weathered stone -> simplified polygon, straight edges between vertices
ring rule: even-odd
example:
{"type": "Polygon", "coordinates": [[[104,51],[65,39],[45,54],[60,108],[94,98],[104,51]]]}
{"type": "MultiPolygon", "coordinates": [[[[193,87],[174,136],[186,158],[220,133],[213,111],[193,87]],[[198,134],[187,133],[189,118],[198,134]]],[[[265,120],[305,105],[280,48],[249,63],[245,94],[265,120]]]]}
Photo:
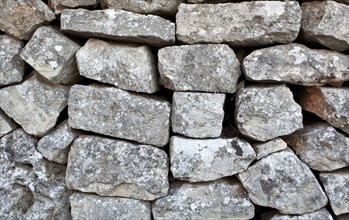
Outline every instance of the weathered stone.
{"type": "Polygon", "coordinates": [[[34,31],[39,27],[50,22],[56,18],[54,14],[45,3],[40,0],[12,0],[8,1],[1,1],[0,14],[0,30],[1,30],[14,37],[20,39],[29,40],[34,31]]]}
{"type": "Polygon", "coordinates": [[[177,136],[172,136],[170,144],[170,155],[171,169],[173,176],[177,179],[186,180],[190,182],[211,181],[227,176],[231,176],[247,169],[250,163],[254,161],[256,155],[253,149],[249,143],[239,138],[219,139],[190,139],[177,136]]]}
{"type": "Polygon", "coordinates": [[[309,86],[330,84],[336,86],[340,85],[345,81],[349,80],[349,68],[347,64],[349,63],[349,56],[337,52],[326,50],[312,49],[300,44],[292,43],[294,44],[280,45],[257,50],[253,52],[245,58],[242,64],[243,72],[248,80],[267,82],[281,82],[309,86]]]}
{"type": "Polygon", "coordinates": [[[17,128],[17,124],[10,118],[0,109],[0,138],[6,134],[12,131],[17,128]]]}
{"type": "Polygon", "coordinates": [[[0,89],[0,107],[6,114],[23,127],[23,129],[28,133],[37,136],[43,136],[52,129],[55,125],[60,113],[67,105],[68,99],[69,87],[60,85],[55,85],[47,83],[40,79],[37,73],[33,72],[31,77],[22,83],[14,86],[11,86],[0,89]]]}
{"type": "Polygon", "coordinates": [[[293,99],[293,95],[289,88],[284,85],[273,85],[269,86],[263,85],[265,86],[253,86],[240,89],[237,94],[236,98],[235,117],[239,131],[244,135],[255,140],[262,141],[266,141],[276,137],[290,134],[299,129],[303,128],[301,108],[293,99]]]}
{"type": "Polygon", "coordinates": [[[68,107],[69,120],[69,124],[72,128],[90,131],[105,135],[136,141],[141,143],[150,144],[161,147],[167,144],[169,140],[170,103],[157,98],[133,93],[115,88],[107,87],[74,85],[70,91],[68,107]]]}
{"type": "Polygon", "coordinates": [[[95,195],[79,193],[74,193],[70,198],[72,217],[73,220],[83,220],[96,219],[111,220],[116,218],[119,219],[128,219],[151,220],[151,206],[150,202],[126,198],[110,197],[103,197],[95,195]]]}
{"type": "Polygon", "coordinates": [[[84,8],[93,8],[97,6],[99,2],[99,0],[49,0],[48,6],[56,13],[54,14],[61,14],[64,9],[84,8]]]}
{"type": "Polygon", "coordinates": [[[290,43],[296,39],[300,29],[301,13],[301,9],[297,1],[288,1],[284,2],[278,1],[255,1],[251,2],[232,3],[216,4],[180,4],[176,18],[176,36],[179,41],[190,44],[201,43],[226,43],[233,47],[260,46],[281,43],[290,43]]]}
{"type": "Polygon", "coordinates": [[[308,213],[301,215],[289,215],[277,214],[273,216],[270,220],[333,220],[333,218],[329,212],[326,208],[322,208],[318,210],[310,213],[308,213]]]}
{"type": "Polygon", "coordinates": [[[336,215],[339,215],[349,213],[349,167],[344,169],[330,172],[326,172],[320,173],[320,179],[324,187],[326,193],[329,199],[331,207],[333,211],[336,215]]]}
{"type": "Polygon", "coordinates": [[[149,46],[127,45],[108,42],[96,39],[89,39],[85,45],[77,52],[76,56],[80,75],[84,76],[88,78],[115,85],[117,87],[128,90],[147,93],[154,93],[159,89],[158,82],[158,76],[155,58],[149,46]]]}
{"type": "Polygon", "coordinates": [[[256,153],[256,159],[258,159],[258,160],[271,154],[275,152],[277,152],[283,150],[287,148],[287,144],[280,138],[276,138],[264,143],[256,143],[252,144],[252,146],[254,149],[256,153]]]}
{"type": "Polygon", "coordinates": [[[80,47],[81,46],[70,39],[54,28],[49,26],[43,26],[36,30],[33,36],[23,49],[21,53],[21,58],[29,64],[40,74],[51,82],[56,83],[70,84],[75,82],[79,78],[79,74],[77,68],[75,54],[80,47]]]}
{"type": "Polygon", "coordinates": [[[238,176],[249,195],[249,197],[254,203],[258,205],[271,207],[277,209],[284,214],[303,214],[312,212],[325,206],[328,200],[320,185],[317,181],[314,175],[308,167],[298,159],[296,155],[290,150],[283,150],[285,151],[276,152],[258,161],[243,172],[238,174],[238,176]]]}
{"type": "Polygon", "coordinates": [[[65,32],[72,34],[76,34],[80,37],[98,37],[120,41],[125,41],[144,44],[149,44],[153,46],[160,47],[175,44],[175,24],[163,18],[152,15],[143,15],[122,10],[112,9],[90,11],[83,9],[72,10],[70,9],[65,9],[61,15],[61,29],[65,32]]]}
{"type": "Polygon", "coordinates": [[[172,107],[171,120],[171,125],[173,132],[181,134],[190,137],[198,138],[219,137],[222,131],[222,125],[224,116],[224,112],[223,108],[225,99],[225,94],[196,93],[184,92],[175,92],[173,95],[172,107]]]}
{"type": "Polygon", "coordinates": [[[188,0],[188,3],[200,4],[201,3],[218,3],[229,2],[229,0],[188,0]]]}
{"type": "Polygon", "coordinates": [[[80,136],[73,142],[69,154],[66,181],[68,187],[74,189],[84,192],[92,192],[104,196],[118,196],[127,197],[145,200],[152,200],[167,195],[169,186],[168,179],[168,158],[164,151],[152,146],[132,144],[128,142],[92,136],[80,136]]]}
{"type": "Polygon", "coordinates": [[[21,50],[24,45],[23,42],[16,39],[7,35],[0,35],[0,87],[15,83],[21,82],[24,74],[25,63],[23,61],[20,57],[19,54],[21,50]]]}
{"type": "Polygon", "coordinates": [[[71,144],[77,136],[79,134],[75,131],[73,131],[69,128],[67,120],[65,120],[60,124],[51,132],[47,135],[41,138],[37,146],[37,150],[42,153],[44,157],[51,161],[52,161],[63,164],[67,163],[68,153],[70,149],[71,144]]]}
{"type": "Polygon", "coordinates": [[[153,216],[155,220],[166,219],[251,219],[254,215],[254,207],[242,185],[235,179],[229,180],[224,179],[206,183],[195,183],[195,184],[183,182],[176,182],[172,183],[169,192],[167,196],[156,200],[153,204],[153,216]]]}
{"type": "Polygon", "coordinates": [[[349,26],[349,6],[332,1],[321,1],[307,2],[303,3],[301,7],[302,11],[302,16],[301,27],[303,38],[310,41],[315,41],[333,50],[340,51],[344,51],[349,49],[349,32],[348,28],[343,28],[349,26]]]}
{"type": "Polygon", "coordinates": [[[212,92],[235,93],[238,79],[241,74],[240,64],[233,50],[226,45],[201,45],[190,45],[166,47],[159,50],[158,55],[158,66],[160,74],[160,81],[163,86],[169,89],[181,91],[197,91],[212,92]]]}

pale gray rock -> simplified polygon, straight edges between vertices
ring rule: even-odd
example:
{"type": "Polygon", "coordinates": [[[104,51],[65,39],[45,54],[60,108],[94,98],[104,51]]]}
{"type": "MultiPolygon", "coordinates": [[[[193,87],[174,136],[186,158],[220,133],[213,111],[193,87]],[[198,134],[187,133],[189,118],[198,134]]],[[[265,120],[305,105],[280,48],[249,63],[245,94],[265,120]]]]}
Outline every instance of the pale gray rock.
{"type": "Polygon", "coordinates": [[[0,35],[0,87],[9,85],[15,83],[21,82],[23,77],[24,73],[25,64],[19,55],[24,45],[23,42],[12,37],[7,35],[0,35]]]}
{"type": "Polygon", "coordinates": [[[233,50],[226,45],[219,45],[211,44],[203,45],[188,45],[167,47],[159,50],[158,55],[158,65],[160,76],[160,83],[166,88],[179,91],[197,91],[212,92],[235,93],[238,79],[241,74],[240,64],[233,50]]]}
{"type": "Polygon", "coordinates": [[[21,58],[29,64],[41,75],[53,83],[71,84],[75,82],[79,79],[79,73],[77,69],[75,54],[79,49],[80,45],[76,43],[51,26],[44,26],[37,29],[30,40],[23,49],[21,53],[21,58]]]}
{"type": "Polygon", "coordinates": [[[103,197],[95,195],[89,194],[78,193],[74,193],[70,198],[70,202],[72,215],[72,220],[81,220],[104,219],[102,220],[126,219],[133,220],[131,219],[147,220],[151,220],[151,206],[150,202],[133,199],[126,198],[110,197],[103,197]]]}
{"type": "Polygon", "coordinates": [[[284,85],[272,85],[268,86],[264,85],[265,86],[253,86],[240,89],[237,94],[236,99],[235,116],[238,129],[242,134],[252,139],[260,141],[266,141],[281,136],[290,134],[299,129],[303,128],[302,119],[301,107],[294,101],[292,93],[288,87],[284,85]]]}
{"type": "Polygon", "coordinates": [[[69,124],[72,128],[85,130],[109,136],[131,140],[141,143],[149,144],[161,147],[167,144],[169,140],[170,103],[159,98],[128,92],[120,89],[109,87],[74,85],[70,91],[68,107],[69,120],[69,124]]]}
{"type": "Polygon", "coordinates": [[[0,89],[0,108],[10,117],[20,125],[21,125],[26,132],[32,135],[39,136],[43,136],[51,130],[55,125],[60,113],[67,105],[68,99],[69,87],[60,85],[51,84],[42,80],[35,71],[29,78],[20,84],[0,89]]]}
{"type": "Polygon", "coordinates": [[[231,0],[188,0],[188,3],[200,4],[201,3],[221,3],[228,2],[231,0]]]}
{"type": "Polygon", "coordinates": [[[310,213],[308,213],[301,215],[289,215],[277,214],[273,216],[270,220],[333,220],[333,218],[329,211],[325,208],[322,208],[318,210],[310,213]]]}
{"type": "Polygon", "coordinates": [[[271,154],[275,152],[277,152],[283,150],[287,148],[287,144],[280,138],[276,138],[264,143],[256,143],[252,144],[252,146],[256,153],[256,159],[258,159],[258,160],[271,154]]]}
{"type": "Polygon", "coordinates": [[[119,88],[132,91],[148,93],[154,93],[159,89],[158,82],[158,75],[156,65],[156,59],[149,46],[143,46],[124,44],[120,44],[94,39],[89,39],[87,42],[76,54],[79,71],[82,76],[102,82],[114,85],[119,88]]]}
{"type": "Polygon", "coordinates": [[[220,137],[222,130],[222,125],[224,116],[224,112],[223,108],[225,99],[225,94],[196,93],[184,92],[174,92],[172,102],[171,119],[171,123],[172,131],[189,137],[199,138],[220,137]]]}
{"type": "Polygon", "coordinates": [[[79,136],[73,143],[69,152],[68,165],[66,175],[66,183],[69,188],[85,192],[96,193],[103,196],[116,196],[127,197],[144,200],[152,200],[167,195],[169,186],[168,177],[168,169],[169,167],[167,155],[164,151],[152,146],[135,144],[124,141],[104,138],[93,136],[79,136]]]}
{"type": "Polygon", "coordinates": [[[153,204],[152,210],[153,216],[155,220],[166,219],[245,219],[251,219],[254,215],[254,206],[248,197],[246,191],[238,181],[235,179],[224,179],[206,183],[196,183],[176,182],[172,183],[169,192],[167,196],[156,200],[153,204]]]}
{"type": "Polygon", "coordinates": [[[136,13],[115,9],[110,9],[90,11],[83,9],[71,10],[73,9],[65,9],[61,15],[61,30],[67,33],[78,35],[80,37],[97,37],[120,41],[124,41],[136,43],[147,44],[157,47],[161,47],[175,44],[175,24],[163,18],[152,15],[143,15],[136,13]]]}
{"type": "Polygon", "coordinates": [[[85,8],[89,9],[90,8],[94,8],[98,6],[99,0],[49,0],[48,5],[54,12],[56,14],[61,14],[64,9],[85,8]]]}
{"type": "Polygon", "coordinates": [[[12,131],[18,127],[16,123],[1,110],[1,107],[0,109],[0,138],[6,134],[12,131]]]}
{"type": "Polygon", "coordinates": [[[191,182],[212,181],[227,176],[231,176],[247,169],[250,164],[255,160],[256,155],[253,149],[249,143],[239,138],[215,139],[191,139],[178,136],[172,136],[170,143],[170,161],[172,174],[176,179],[185,180],[191,182]]]}
{"type": "Polygon", "coordinates": [[[291,43],[293,44],[279,45],[254,51],[245,58],[242,64],[243,72],[248,80],[264,82],[280,82],[308,86],[318,86],[328,84],[339,86],[345,81],[349,80],[349,68],[347,64],[349,63],[349,56],[336,52],[327,50],[311,49],[301,44],[291,43]]]}

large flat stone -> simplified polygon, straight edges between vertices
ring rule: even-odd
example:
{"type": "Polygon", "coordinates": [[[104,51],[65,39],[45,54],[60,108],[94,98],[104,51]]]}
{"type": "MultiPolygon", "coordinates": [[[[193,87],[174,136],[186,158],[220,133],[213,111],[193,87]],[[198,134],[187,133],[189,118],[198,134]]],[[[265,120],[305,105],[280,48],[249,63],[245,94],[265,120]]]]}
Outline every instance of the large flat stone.
{"type": "Polygon", "coordinates": [[[1,110],[1,107],[0,109],[0,138],[6,134],[12,131],[18,127],[16,123],[1,110]]]}
{"type": "Polygon", "coordinates": [[[53,10],[55,14],[61,14],[64,9],[84,8],[86,8],[88,9],[97,7],[99,3],[99,0],[49,0],[48,2],[48,6],[53,10]]]}

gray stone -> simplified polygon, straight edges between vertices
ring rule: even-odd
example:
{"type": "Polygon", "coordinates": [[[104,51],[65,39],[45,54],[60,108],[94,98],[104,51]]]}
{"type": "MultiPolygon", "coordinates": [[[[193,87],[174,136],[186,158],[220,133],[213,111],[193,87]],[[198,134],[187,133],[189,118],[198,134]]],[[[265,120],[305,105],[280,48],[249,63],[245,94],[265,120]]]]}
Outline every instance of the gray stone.
{"type": "Polygon", "coordinates": [[[18,39],[29,40],[34,31],[41,26],[50,22],[55,19],[55,15],[45,3],[40,0],[12,0],[8,1],[1,1],[0,14],[0,29],[6,33],[18,39]]]}
{"type": "Polygon", "coordinates": [[[279,45],[254,51],[244,59],[242,66],[244,74],[248,80],[266,82],[281,82],[307,86],[318,86],[328,84],[339,86],[345,81],[349,80],[349,68],[347,64],[349,63],[349,56],[336,52],[327,50],[311,49],[301,44],[291,43],[293,44],[279,45]]]}
{"type": "Polygon", "coordinates": [[[301,7],[302,11],[301,32],[305,40],[314,41],[323,45],[333,50],[340,51],[344,51],[349,49],[349,29],[344,27],[349,27],[349,6],[329,0],[330,1],[321,1],[307,2],[303,3],[301,7]]]}
{"type": "Polygon", "coordinates": [[[244,47],[261,46],[279,43],[290,43],[296,39],[300,29],[301,13],[301,9],[297,1],[288,1],[284,2],[278,1],[254,1],[252,2],[231,3],[217,4],[180,4],[176,18],[176,35],[178,40],[187,44],[206,43],[226,43],[234,47],[244,47]]]}
{"type": "Polygon", "coordinates": [[[322,208],[318,210],[310,213],[308,213],[301,215],[289,215],[277,214],[273,216],[270,220],[333,220],[333,218],[330,213],[326,208],[322,208]]]}
{"type": "Polygon", "coordinates": [[[171,170],[173,175],[176,179],[185,180],[191,182],[212,181],[227,176],[231,176],[247,169],[250,164],[254,161],[256,155],[253,149],[249,143],[239,138],[217,139],[190,139],[178,136],[172,136],[170,144],[170,156],[171,170]]]}
{"type": "Polygon", "coordinates": [[[167,144],[169,139],[170,103],[159,98],[142,95],[129,92],[119,89],[110,87],[90,86],[74,85],[70,91],[68,107],[69,120],[69,124],[72,128],[90,131],[109,136],[131,140],[141,143],[149,144],[161,147],[167,144]]]}
{"type": "Polygon", "coordinates": [[[45,82],[39,77],[37,73],[33,72],[31,76],[25,81],[20,84],[0,89],[0,108],[10,117],[14,119],[27,133],[37,136],[42,136],[49,132],[55,125],[61,111],[67,106],[69,87],[60,85],[56,85],[45,82]]]}
{"type": "Polygon", "coordinates": [[[12,131],[18,127],[16,123],[3,112],[0,107],[0,138],[6,134],[12,131]]]}
{"type": "Polygon", "coordinates": [[[201,3],[221,3],[228,2],[231,0],[188,0],[188,3],[200,4],[201,3]]]}
{"type": "Polygon", "coordinates": [[[85,192],[96,193],[103,196],[116,196],[127,197],[144,200],[152,200],[167,195],[169,186],[168,179],[168,169],[169,167],[167,155],[164,151],[152,146],[146,145],[138,145],[123,141],[91,136],[79,136],[73,143],[69,152],[68,165],[66,175],[66,183],[69,188],[85,192]]]}
{"type": "Polygon", "coordinates": [[[246,191],[236,179],[226,180],[228,179],[224,179],[206,183],[195,183],[195,184],[183,182],[176,182],[172,183],[169,192],[167,196],[156,200],[153,204],[152,212],[155,220],[166,219],[251,219],[254,215],[254,206],[248,197],[246,191]]]}
{"type": "Polygon", "coordinates": [[[285,151],[276,152],[258,161],[243,172],[238,174],[238,176],[249,195],[249,197],[256,205],[271,207],[277,209],[284,214],[303,214],[315,211],[323,207],[327,204],[328,200],[320,185],[317,181],[314,175],[308,167],[298,159],[296,155],[290,150],[283,150],[285,151]]]}
{"type": "Polygon", "coordinates": [[[25,63],[23,61],[20,57],[19,54],[24,44],[23,42],[7,35],[0,35],[0,87],[8,85],[15,83],[21,82],[24,74],[25,63]]]}
{"type": "Polygon", "coordinates": [[[110,197],[103,197],[95,195],[79,193],[75,193],[70,197],[70,201],[72,216],[72,220],[84,220],[101,219],[105,220],[124,219],[128,219],[151,220],[151,206],[150,202],[133,199],[126,198],[110,197]]]}
{"type": "Polygon", "coordinates": [[[268,86],[265,85],[261,86],[253,86],[240,89],[237,94],[236,98],[235,117],[239,131],[244,135],[252,139],[260,141],[266,141],[276,137],[290,134],[299,129],[303,128],[301,108],[293,99],[293,94],[287,86],[283,85],[272,85],[268,86]]]}
{"type": "Polygon", "coordinates": [[[203,45],[188,45],[167,47],[160,49],[158,53],[158,65],[160,76],[160,83],[166,88],[179,91],[197,91],[212,92],[235,93],[238,79],[241,74],[240,64],[233,50],[226,45],[203,45]]]}
{"type": "Polygon", "coordinates": [[[75,54],[80,47],[80,45],[71,40],[53,27],[47,26],[43,26],[36,30],[33,36],[23,49],[20,57],[33,67],[37,72],[50,81],[54,83],[71,84],[77,81],[79,74],[77,68],[75,54]]]}
{"type": "Polygon", "coordinates": [[[122,10],[112,9],[90,11],[83,9],[71,10],[73,9],[65,9],[61,15],[61,30],[68,33],[77,35],[80,37],[97,37],[120,41],[124,41],[136,43],[147,44],[157,47],[161,47],[175,44],[175,24],[163,18],[152,15],[143,15],[122,10]]]}
{"type": "Polygon", "coordinates": [[[277,152],[283,150],[287,148],[287,144],[280,138],[276,138],[264,143],[256,143],[252,144],[252,146],[254,149],[256,153],[256,159],[258,159],[258,160],[271,154],[275,152],[277,152]]]}
{"type": "Polygon", "coordinates": [[[94,8],[98,6],[99,0],[49,0],[48,6],[56,13],[54,14],[61,14],[64,9],[84,8],[94,8]]]}
{"type": "Polygon", "coordinates": [[[80,75],[102,82],[114,85],[122,89],[147,93],[154,93],[159,89],[158,82],[158,75],[156,65],[156,59],[149,46],[127,45],[108,42],[96,39],[89,39],[85,45],[77,52],[76,56],[80,75]]]}

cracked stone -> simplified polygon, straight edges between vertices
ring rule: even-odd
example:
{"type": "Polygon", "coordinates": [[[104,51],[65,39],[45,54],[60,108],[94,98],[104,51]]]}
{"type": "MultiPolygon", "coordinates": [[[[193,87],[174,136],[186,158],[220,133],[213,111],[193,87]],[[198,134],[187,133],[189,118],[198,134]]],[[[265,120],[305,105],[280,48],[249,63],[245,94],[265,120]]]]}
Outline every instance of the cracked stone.
{"type": "Polygon", "coordinates": [[[283,150],[287,148],[287,144],[280,138],[276,138],[267,142],[261,143],[256,143],[252,144],[252,146],[254,149],[256,153],[256,159],[258,160],[271,154],[275,152],[277,152],[283,150]]]}

